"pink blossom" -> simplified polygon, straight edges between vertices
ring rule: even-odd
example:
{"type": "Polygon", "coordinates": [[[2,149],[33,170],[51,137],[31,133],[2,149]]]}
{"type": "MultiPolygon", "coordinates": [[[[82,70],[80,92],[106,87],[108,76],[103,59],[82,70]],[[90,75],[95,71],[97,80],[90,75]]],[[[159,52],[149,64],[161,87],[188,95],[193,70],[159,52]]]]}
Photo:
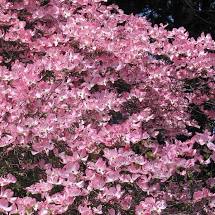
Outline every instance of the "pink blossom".
{"type": "Polygon", "coordinates": [[[91,179],[88,187],[86,188],[89,190],[96,189],[103,190],[105,185],[105,181],[103,177],[97,174],[96,173],[92,179],[91,179]]]}
{"type": "Polygon", "coordinates": [[[97,171],[99,173],[103,175],[105,172],[107,168],[106,163],[103,159],[99,158],[96,162],[95,164],[94,164],[90,162],[88,163],[89,167],[89,169],[93,169],[97,171]]]}
{"type": "Polygon", "coordinates": [[[69,205],[73,203],[75,199],[74,197],[65,193],[66,194],[61,193],[57,193],[51,196],[46,196],[46,198],[48,203],[52,203],[62,205],[69,205]]]}
{"type": "Polygon", "coordinates": [[[194,201],[199,201],[203,198],[205,198],[209,196],[210,194],[209,190],[205,188],[204,188],[200,191],[198,191],[194,192],[194,193],[193,197],[194,201]]]}
{"type": "Polygon", "coordinates": [[[17,197],[13,197],[13,191],[9,189],[5,189],[1,188],[0,197],[3,198],[11,199],[13,202],[16,198],[17,197]]]}
{"type": "Polygon", "coordinates": [[[209,142],[208,141],[207,146],[210,150],[215,151],[215,144],[211,143],[213,142],[209,142]]]}
{"type": "Polygon", "coordinates": [[[8,174],[8,175],[4,177],[0,177],[0,186],[5,186],[11,183],[16,183],[16,179],[12,174],[8,174]]]}
{"type": "Polygon", "coordinates": [[[215,208],[215,198],[212,198],[212,199],[209,204],[209,205],[211,208],[215,208]]]}
{"type": "Polygon", "coordinates": [[[26,210],[30,210],[34,208],[35,205],[36,207],[36,199],[29,197],[26,197],[22,198],[17,198],[15,202],[16,202],[17,207],[15,211],[13,212],[17,213],[15,212],[19,212],[19,213],[24,215],[26,212],[26,210]]]}
{"type": "Polygon", "coordinates": [[[0,202],[0,209],[5,212],[10,212],[12,210],[12,206],[9,206],[9,203],[7,199],[2,199],[1,197],[0,202]]]}
{"type": "Polygon", "coordinates": [[[92,208],[94,213],[99,214],[103,214],[102,209],[102,205],[97,206],[99,207],[94,207],[92,208]]]}
{"type": "Polygon", "coordinates": [[[52,185],[46,182],[40,181],[42,182],[39,182],[35,184],[30,186],[31,187],[26,188],[28,192],[31,192],[33,194],[40,193],[44,193],[51,190],[52,189],[52,185]]]}
{"type": "Polygon", "coordinates": [[[53,148],[53,144],[49,142],[51,141],[48,141],[50,140],[45,139],[41,140],[38,144],[38,142],[33,144],[33,149],[32,154],[34,155],[39,153],[43,151],[44,150],[48,155],[48,152],[52,150],[53,148]]]}
{"type": "Polygon", "coordinates": [[[124,192],[124,191],[121,190],[121,186],[120,185],[116,185],[116,187],[104,188],[103,194],[101,194],[100,198],[103,198],[107,200],[105,201],[109,201],[116,198],[116,199],[120,199],[124,192]]]}
{"type": "Polygon", "coordinates": [[[109,170],[108,170],[105,175],[106,177],[106,182],[113,182],[119,179],[120,177],[120,175],[118,171],[116,170],[117,171],[109,170]]]}
{"type": "Polygon", "coordinates": [[[198,134],[195,136],[194,137],[197,142],[199,142],[200,145],[203,145],[208,143],[208,141],[209,141],[213,138],[210,136],[210,132],[206,131],[202,134],[198,134]]]}
{"type": "Polygon", "coordinates": [[[124,210],[128,210],[130,208],[132,200],[132,196],[130,195],[126,195],[120,202],[120,204],[124,210]]]}
{"type": "Polygon", "coordinates": [[[80,166],[78,162],[69,162],[64,166],[65,172],[66,173],[77,175],[79,172],[79,170],[80,166]]]}
{"type": "Polygon", "coordinates": [[[139,204],[140,205],[136,207],[136,213],[141,215],[145,213],[146,214],[147,214],[153,211],[157,211],[159,213],[164,209],[166,208],[166,204],[164,200],[158,201],[156,202],[154,198],[150,197],[147,197],[146,199],[139,204]]]}
{"type": "Polygon", "coordinates": [[[112,208],[111,208],[109,209],[108,210],[108,214],[111,215],[116,215],[116,211],[112,208]]]}
{"type": "Polygon", "coordinates": [[[80,205],[78,208],[78,210],[81,214],[82,215],[93,215],[92,209],[86,205],[84,206],[80,205]]]}

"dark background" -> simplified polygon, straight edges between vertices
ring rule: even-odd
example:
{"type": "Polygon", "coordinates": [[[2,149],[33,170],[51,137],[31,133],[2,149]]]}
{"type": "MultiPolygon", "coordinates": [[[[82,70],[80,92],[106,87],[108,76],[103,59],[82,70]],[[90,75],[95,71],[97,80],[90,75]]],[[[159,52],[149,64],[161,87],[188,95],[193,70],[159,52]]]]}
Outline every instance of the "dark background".
{"type": "Polygon", "coordinates": [[[130,13],[146,16],[147,18],[152,24],[167,23],[169,24],[168,28],[171,30],[172,28],[177,27],[177,28],[182,26],[186,28],[189,33],[190,37],[196,38],[203,32],[210,33],[214,40],[215,38],[215,0],[109,0],[107,4],[116,4],[122,9],[123,9],[126,14],[132,14],[130,13]]]}

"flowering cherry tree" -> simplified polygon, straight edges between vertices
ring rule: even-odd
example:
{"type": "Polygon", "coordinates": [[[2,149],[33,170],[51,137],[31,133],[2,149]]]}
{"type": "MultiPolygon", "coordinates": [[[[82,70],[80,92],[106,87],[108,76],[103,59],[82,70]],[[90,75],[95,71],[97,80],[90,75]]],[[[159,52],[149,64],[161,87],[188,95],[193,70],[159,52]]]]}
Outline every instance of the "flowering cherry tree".
{"type": "Polygon", "coordinates": [[[125,214],[177,214],[171,210],[179,204],[191,211],[199,208],[209,214],[215,213],[215,172],[210,172],[206,180],[201,175],[215,164],[215,140],[212,132],[215,115],[215,44],[210,35],[202,35],[196,40],[190,37],[183,27],[168,32],[163,24],[153,27],[145,18],[126,14],[115,5],[109,6],[103,0],[0,0],[0,130],[0,151],[1,155],[0,182],[0,211],[5,214],[81,214],[85,215],[98,214],[120,215],[125,214]],[[199,174],[200,181],[195,177],[199,174]]]}

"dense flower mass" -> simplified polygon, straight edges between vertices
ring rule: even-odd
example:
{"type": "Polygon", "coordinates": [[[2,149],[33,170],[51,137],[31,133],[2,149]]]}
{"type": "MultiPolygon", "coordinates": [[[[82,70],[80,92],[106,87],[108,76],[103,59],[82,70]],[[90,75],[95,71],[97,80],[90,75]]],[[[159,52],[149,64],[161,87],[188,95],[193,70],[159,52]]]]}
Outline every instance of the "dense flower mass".
{"type": "Polygon", "coordinates": [[[0,0],[0,151],[1,155],[0,182],[0,211],[4,214],[37,214],[41,215],[60,214],[81,214],[85,215],[102,214],[118,215],[129,214],[145,215],[149,214],[176,214],[172,209],[181,205],[191,213],[197,209],[209,214],[215,213],[215,171],[210,169],[215,168],[215,140],[213,132],[215,116],[215,43],[210,36],[202,34],[197,40],[191,39],[183,27],[168,32],[163,25],[153,27],[142,17],[126,15],[116,6],[106,6],[105,1],[97,0],[0,0]],[[207,169],[211,170],[210,175],[205,174],[207,169]],[[202,181],[197,180],[197,174],[202,181]]]}

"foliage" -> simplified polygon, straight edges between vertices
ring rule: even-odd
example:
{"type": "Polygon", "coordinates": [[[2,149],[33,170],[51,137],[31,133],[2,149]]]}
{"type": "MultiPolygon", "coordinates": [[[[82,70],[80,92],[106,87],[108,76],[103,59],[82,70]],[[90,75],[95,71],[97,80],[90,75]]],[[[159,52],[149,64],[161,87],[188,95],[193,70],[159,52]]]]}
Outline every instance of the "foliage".
{"type": "Polygon", "coordinates": [[[23,0],[0,0],[0,37],[0,147],[1,151],[0,178],[0,211],[5,214],[81,214],[85,215],[96,214],[167,214],[188,211],[195,214],[200,207],[202,213],[212,214],[215,210],[214,182],[215,142],[213,134],[214,121],[215,73],[215,44],[210,35],[201,35],[197,40],[190,38],[184,27],[168,31],[164,25],[152,26],[145,18],[126,14],[115,5],[107,6],[105,1],[97,0],[51,0],[47,1],[23,0]],[[175,203],[177,211],[172,210],[175,203]]]}

